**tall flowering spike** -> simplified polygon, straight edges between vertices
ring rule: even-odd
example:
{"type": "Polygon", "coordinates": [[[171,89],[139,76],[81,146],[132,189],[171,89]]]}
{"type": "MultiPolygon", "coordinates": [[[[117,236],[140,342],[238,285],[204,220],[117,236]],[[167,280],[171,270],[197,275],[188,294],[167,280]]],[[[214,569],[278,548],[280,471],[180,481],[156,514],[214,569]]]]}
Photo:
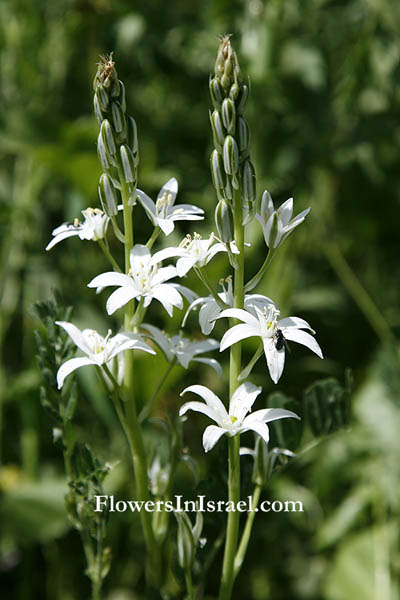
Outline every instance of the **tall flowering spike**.
{"type": "Polygon", "coordinates": [[[251,222],[255,216],[256,194],[256,179],[250,151],[250,133],[248,125],[243,116],[243,112],[248,98],[249,88],[247,84],[243,82],[237,57],[230,41],[230,35],[225,35],[221,37],[216,60],[214,74],[210,79],[210,94],[214,109],[210,114],[210,121],[213,135],[214,147],[211,156],[210,163],[213,182],[217,193],[218,205],[215,215],[216,227],[220,238],[226,243],[233,241],[233,202],[235,191],[239,190],[242,203],[243,224],[251,222]]]}
{"type": "Polygon", "coordinates": [[[126,106],[125,87],[123,82],[119,80],[112,54],[102,57],[99,62],[93,85],[94,89],[94,111],[100,130],[98,141],[98,154],[104,173],[101,177],[99,187],[100,200],[105,209],[107,214],[115,214],[115,207],[114,200],[109,203],[114,194],[110,186],[117,190],[121,189],[122,185],[126,185],[129,191],[131,203],[134,204],[136,199],[136,191],[137,169],[139,161],[137,130],[135,120],[126,114],[126,106]],[[104,189],[104,174],[107,178],[107,195],[104,189]]]}

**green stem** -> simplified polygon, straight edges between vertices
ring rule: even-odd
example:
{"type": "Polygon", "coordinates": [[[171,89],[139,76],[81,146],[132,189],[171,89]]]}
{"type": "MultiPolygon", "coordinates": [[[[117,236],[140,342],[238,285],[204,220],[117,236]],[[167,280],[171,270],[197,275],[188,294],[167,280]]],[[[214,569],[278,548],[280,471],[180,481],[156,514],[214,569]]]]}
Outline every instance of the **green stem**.
{"type": "Polygon", "coordinates": [[[146,245],[150,250],[158,237],[161,231],[160,227],[156,226],[153,231],[153,232],[146,245]]]}
{"type": "Polygon", "coordinates": [[[215,300],[220,308],[224,310],[230,307],[219,297],[219,296],[213,289],[211,284],[208,279],[205,273],[201,271],[201,269],[197,267],[193,267],[196,274],[208,290],[215,300]]]}
{"type": "Polygon", "coordinates": [[[261,343],[247,365],[241,372],[238,378],[238,381],[244,381],[250,374],[254,366],[264,352],[263,344],[261,343]]]}
{"type": "Polygon", "coordinates": [[[155,402],[164,384],[170,373],[176,364],[176,359],[174,359],[168,366],[164,374],[159,382],[150,399],[144,407],[138,417],[140,423],[141,423],[152,414],[154,407],[155,402]]]}
{"type": "Polygon", "coordinates": [[[262,486],[256,485],[253,492],[252,499],[252,511],[248,513],[246,522],[241,539],[238,550],[236,554],[234,565],[234,573],[235,579],[238,574],[242,566],[245,556],[249,542],[252,530],[254,520],[260,496],[262,490],[262,486]]]}
{"type": "Polygon", "coordinates": [[[185,578],[188,595],[187,593],[187,599],[190,600],[194,600],[194,591],[192,579],[191,570],[190,568],[186,568],[185,571],[185,578]]]}
{"type": "MultiPolygon", "coordinates": [[[[230,600],[234,581],[234,563],[238,540],[240,512],[235,510],[228,513],[227,532],[225,546],[222,575],[219,596],[219,600],[230,600]]],[[[234,198],[234,236],[239,252],[237,259],[238,265],[234,277],[234,308],[243,308],[244,304],[244,228],[242,224],[242,206],[240,192],[236,190],[234,198]]],[[[240,435],[229,438],[229,500],[236,507],[240,499],[240,435]]],[[[238,380],[241,370],[241,341],[231,346],[230,357],[230,371],[229,394],[231,398],[238,385],[238,380]]]]}
{"type": "MultiPolygon", "coordinates": [[[[135,478],[137,500],[147,502],[149,499],[147,465],[147,461],[141,428],[137,417],[134,392],[134,353],[129,350],[124,353],[124,374],[123,391],[126,398],[126,427],[135,478]]],[[[130,264],[130,254],[134,241],[133,235],[132,208],[129,204],[129,192],[128,187],[124,180],[122,172],[120,172],[121,194],[123,205],[124,232],[125,238],[125,273],[129,274],[130,264]]],[[[151,521],[151,513],[141,510],[140,517],[147,550],[153,576],[156,582],[160,575],[159,562],[159,554],[155,539],[151,521]]],[[[125,308],[124,327],[126,332],[133,331],[134,301],[130,301],[125,308]]]]}
{"type": "Polygon", "coordinates": [[[273,257],[275,253],[275,249],[269,249],[266,257],[263,264],[257,273],[245,286],[245,292],[248,292],[255,288],[258,283],[260,282],[272,261],[273,257]]]}
{"type": "Polygon", "coordinates": [[[100,247],[107,258],[113,267],[117,272],[123,272],[114,258],[109,250],[109,249],[105,242],[101,239],[99,239],[98,242],[100,247]]]}

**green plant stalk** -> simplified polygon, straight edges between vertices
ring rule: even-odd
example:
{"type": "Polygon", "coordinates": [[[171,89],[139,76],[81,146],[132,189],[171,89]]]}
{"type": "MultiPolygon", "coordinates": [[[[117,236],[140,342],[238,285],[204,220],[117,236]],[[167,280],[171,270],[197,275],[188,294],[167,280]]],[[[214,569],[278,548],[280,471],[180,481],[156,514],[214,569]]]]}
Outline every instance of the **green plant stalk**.
{"type": "Polygon", "coordinates": [[[194,591],[190,567],[185,569],[185,578],[188,595],[187,593],[187,600],[194,600],[194,591]]]}
{"type": "MultiPolygon", "coordinates": [[[[126,428],[135,476],[137,500],[146,502],[149,498],[146,454],[140,425],[137,417],[134,392],[134,353],[128,350],[124,354],[124,374],[123,389],[126,400],[126,428]]],[[[129,205],[129,190],[120,171],[121,191],[123,210],[125,245],[125,273],[128,274],[130,269],[130,252],[133,247],[134,240],[133,236],[132,209],[129,205]]],[[[152,564],[152,574],[156,579],[159,572],[158,565],[158,548],[156,544],[151,521],[151,514],[146,511],[141,511],[140,517],[149,559],[152,564]]],[[[125,331],[129,332],[133,330],[134,301],[132,300],[125,306],[124,325],[125,331]]]]}
{"type": "Polygon", "coordinates": [[[161,231],[160,227],[156,226],[153,231],[153,232],[146,245],[147,248],[151,249],[158,237],[161,231]]]}
{"type": "Polygon", "coordinates": [[[245,292],[248,292],[255,288],[258,283],[260,282],[272,261],[276,249],[272,248],[269,248],[268,252],[263,264],[257,273],[245,285],[245,292]]]}
{"type": "Polygon", "coordinates": [[[201,281],[213,297],[214,299],[222,310],[229,308],[229,307],[219,296],[212,287],[211,283],[210,283],[208,278],[204,271],[197,267],[193,267],[196,274],[201,281]]]}
{"type": "Polygon", "coordinates": [[[253,492],[252,499],[252,511],[248,513],[246,522],[241,539],[238,550],[236,554],[234,565],[234,577],[236,578],[242,566],[245,556],[250,539],[253,525],[260,496],[262,489],[262,485],[256,485],[253,492]]]}
{"type": "Polygon", "coordinates": [[[143,408],[139,416],[139,422],[141,423],[150,416],[154,408],[156,400],[162,388],[170,373],[176,364],[176,358],[174,358],[172,362],[170,362],[164,374],[157,385],[152,395],[147,403],[143,408]]]}
{"type": "Polygon", "coordinates": [[[99,239],[98,242],[100,247],[107,258],[113,267],[117,272],[122,272],[121,269],[116,261],[112,255],[106,243],[101,239],[99,239]]]}
{"type": "MultiPolygon", "coordinates": [[[[222,575],[219,596],[219,600],[230,600],[235,576],[234,571],[234,563],[238,541],[240,512],[236,510],[228,513],[227,532],[225,546],[222,575]]],[[[237,257],[238,266],[234,276],[234,308],[243,308],[244,304],[244,228],[242,224],[242,215],[241,196],[239,191],[235,191],[234,200],[234,237],[238,249],[240,253],[237,257]]],[[[229,437],[229,500],[236,506],[240,499],[240,436],[229,437]]],[[[241,341],[231,346],[230,357],[229,397],[231,397],[238,386],[238,377],[241,371],[241,341]]]]}

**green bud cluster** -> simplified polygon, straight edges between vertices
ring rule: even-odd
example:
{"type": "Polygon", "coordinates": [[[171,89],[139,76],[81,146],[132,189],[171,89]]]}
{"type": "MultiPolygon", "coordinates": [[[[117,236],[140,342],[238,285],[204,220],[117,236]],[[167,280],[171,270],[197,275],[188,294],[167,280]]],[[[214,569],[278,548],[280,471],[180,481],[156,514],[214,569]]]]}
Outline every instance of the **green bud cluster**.
{"type": "Polygon", "coordinates": [[[211,172],[214,186],[217,193],[218,202],[215,212],[215,220],[218,233],[223,242],[228,243],[233,240],[233,202],[235,190],[241,189],[243,224],[249,223],[255,217],[256,201],[256,176],[250,153],[250,134],[249,127],[243,115],[249,92],[249,86],[242,81],[237,57],[230,43],[230,36],[226,35],[221,38],[216,61],[214,74],[210,79],[209,87],[213,108],[210,117],[214,146],[210,159],[211,172]]]}
{"type": "Polygon", "coordinates": [[[124,83],[119,80],[111,52],[110,56],[102,57],[99,63],[94,82],[94,111],[100,130],[97,142],[98,156],[104,172],[100,178],[98,189],[100,201],[104,212],[109,216],[115,216],[118,211],[118,195],[117,190],[121,189],[122,184],[128,186],[131,202],[135,202],[136,191],[137,171],[139,160],[136,120],[126,114],[126,97],[124,83]]]}

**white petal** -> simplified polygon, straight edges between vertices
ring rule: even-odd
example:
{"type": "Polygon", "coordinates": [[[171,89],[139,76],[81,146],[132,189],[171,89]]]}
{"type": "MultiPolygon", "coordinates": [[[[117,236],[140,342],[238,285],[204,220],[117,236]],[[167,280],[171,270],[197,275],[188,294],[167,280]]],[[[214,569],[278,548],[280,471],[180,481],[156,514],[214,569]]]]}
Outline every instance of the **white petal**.
{"type": "Polygon", "coordinates": [[[174,224],[173,219],[167,219],[158,217],[157,220],[157,224],[161,229],[166,236],[170,235],[174,229],[174,224]]]}
{"type": "Polygon", "coordinates": [[[125,286],[119,288],[112,293],[108,299],[106,305],[106,309],[109,316],[126,304],[131,300],[139,295],[139,291],[134,289],[132,286],[125,286]]]}
{"type": "Polygon", "coordinates": [[[170,285],[174,287],[189,303],[193,303],[198,297],[196,293],[194,292],[189,288],[178,283],[171,283],[170,285]]]}
{"type": "Polygon", "coordinates": [[[61,241],[69,237],[79,235],[79,230],[69,230],[62,233],[57,234],[49,243],[44,250],[48,251],[61,241]]]}
{"type": "Polygon", "coordinates": [[[130,265],[133,273],[140,272],[144,266],[148,266],[150,262],[151,258],[151,253],[149,249],[145,245],[141,244],[137,244],[130,250],[130,265]]]}
{"type": "Polygon", "coordinates": [[[282,332],[285,338],[303,345],[307,347],[315,353],[322,359],[323,357],[322,351],[319,345],[314,337],[308,333],[304,331],[290,327],[291,328],[283,328],[282,332]]]}
{"type": "Polygon", "coordinates": [[[63,385],[65,378],[74,371],[80,367],[89,365],[96,364],[94,361],[86,357],[80,357],[74,358],[69,360],[62,365],[59,369],[57,373],[57,379],[58,389],[60,389],[63,385]]]}
{"type": "Polygon", "coordinates": [[[289,224],[292,217],[293,209],[293,198],[290,198],[282,204],[279,208],[277,212],[282,221],[283,226],[285,227],[289,224]]]}
{"type": "Polygon", "coordinates": [[[152,257],[150,263],[152,265],[159,263],[169,258],[180,256],[186,256],[187,252],[183,249],[178,247],[169,247],[156,252],[152,257]]]}
{"type": "Polygon", "coordinates": [[[120,286],[126,286],[132,284],[132,278],[127,275],[121,273],[113,272],[107,272],[97,276],[89,282],[88,287],[92,288],[97,287],[120,286]]]}
{"type": "Polygon", "coordinates": [[[201,358],[195,358],[194,357],[193,362],[197,362],[206,364],[213,368],[216,372],[219,377],[223,376],[222,375],[222,369],[220,364],[217,360],[213,359],[200,357],[201,358]]]}
{"type": "Polygon", "coordinates": [[[255,421],[267,423],[276,420],[283,418],[295,418],[300,420],[300,417],[295,413],[289,410],[278,408],[268,408],[256,411],[245,419],[243,425],[255,421]]]}
{"type": "Polygon", "coordinates": [[[168,362],[172,361],[175,355],[171,352],[169,340],[168,336],[163,333],[160,329],[150,324],[145,323],[142,324],[142,328],[150,332],[151,336],[162,351],[165,355],[168,362]]]}
{"type": "Polygon", "coordinates": [[[208,302],[204,303],[199,312],[199,323],[203,334],[209,335],[214,327],[215,323],[215,319],[217,318],[221,311],[221,309],[218,305],[214,299],[210,299],[208,302]]]}
{"type": "Polygon", "coordinates": [[[153,225],[156,225],[156,218],[155,220],[156,212],[156,208],[155,204],[151,198],[141,190],[137,189],[136,191],[137,197],[145,210],[149,218],[153,225]]]}
{"type": "MultiPolygon", "coordinates": [[[[269,440],[269,429],[267,425],[261,422],[260,422],[255,421],[248,424],[246,424],[246,430],[251,430],[258,434],[263,439],[266,444],[268,444],[269,440]]],[[[245,426],[245,423],[242,425],[245,426]]]]}
{"type": "Polygon", "coordinates": [[[308,322],[301,318],[293,316],[295,317],[289,317],[282,319],[278,322],[277,327],[282,330],[286,328],[292,328],[309,329],[312,333],[316,333],[315,332],[308,323],[308,322]]]}
{"type": "Polygon", "coordinates": [[[116,356],[120,352],[130,349],[141,350],[149,353],[154,355],[155,354],[154,350],[143,341],[138,335],[131,333],[127,332],[118,334],[111,339],[110,342],[113,341],[114,347],[111,351],[108,356],[108,360],[110,360],[116,356]]]}
{"type": "Polygon", "coordinates": [[[253,315],[246,311],[242,309],[231,308],[222,311],[218,318],[227,317],[232,317],[238,319],[251,326],[259,327],[259,321],[253,315]]]}
{"type": "Polygon", "coordinates": [[[240,324],[233,327],[226,332],[223,337],[220,344],[220,351],[224,350],[235,343],[246,338],[256,336],[260,336],[260,331],[259,327],[251,326],[247,324],[240,324]]]}
{"type": "Polygon", "coordinates": [[[185,276],[188,272],[196,263],[196,261],[194,257],[190,256],[184,256],[186,257],[179,258],[176,264],[176,267],[179,277],[181,277],[185,276]]]}
{"type": "Polygon", "coordinates": [[[219,422],[218,415],[211,407],[202,402],[196,401],[191,401],[183,404],[179,411],[179,416],[183,416],[186,412],[190,410],[201,413],[207,416],[215,422],[219,422]]]}
{"type": "Polygon", "coordinates": [[[179,308],[183,308],[183,301],[181,296],[177,290],[172,286],[168,284],[160,284],[153,289],[152,294],[153,297],[158,300],[164,305],[164,302],[170,304],[179,308]]]}
{"type": "Polygon", "coordinates": [[[275,210],[273,202],[271,196],[267,190],[265,190],[262,196],[261,205],[261,216],[265,223],[274,211],[275,210]]]}
{"type": "Polygon", "coordinates": [[[229,410],[229,415],[235,417],[239,422],[243,421],[245,416],[251,409],[257,397],[261,393],[262,389],[249,382],[245,382],[237,388],[231,398],[229,410]]]}
{"type": "Polygon", "coordinates": [[[161,189],[157,197],[157,200],[161,198],[162,198],[165,193],[170,193],[172,196],[173,203],[174,202],[178,191],[178,183],[177,179],[173,177],[164,184],[161,189]]]}
{"type": "Polygon", "coordinates": [[[275,346],[274,338],[267,338],[263,340],[264,350],[270,375],[274,383],[277,383],[281,376],[283,371],[285,359],[285,352],[284,348],[278,351],[275,346]]]}
{"type": "Polygon", "coordinates": [[[208,388],[204,386],[200,385],[193,385],[184,389],[180,395],[190,392],[194,393],[202,397],[210,408],[218,415],[218,420],[221,421],[229,417],[225,407],[220,399],[208,388]]]}
{"type": "Polygon", "coordinates": [[[82,334],[81,330],[80,330],[74,325],[72,323],[60,321],[56,321],[55,323],[63,328],[68,334],[76,346],[86,354],[90,354],[90,348],[86,343],[85,338],[82,334]]]}
{"type": "Polygon", "coordinates": [[[170,208],[171,212],[169,216],[173,217],[174,220],[178,220],[181,215],[185,215],[185,220],[191,215],[187,213],[192,213],[193,216],[197,215],[196,219],[200,219],[205,218],[199,215],[204,215],[204,210],[194,205],[188,204],[180,204],[170,208]]]}
{"type": "Polygon", "coordinates": [[[226,432],[226,430],[214,425],[209,425],[205,430],[203,434],[203,445],[205,452],[210,451],[216,444],[219,440],[226,432]]]}

